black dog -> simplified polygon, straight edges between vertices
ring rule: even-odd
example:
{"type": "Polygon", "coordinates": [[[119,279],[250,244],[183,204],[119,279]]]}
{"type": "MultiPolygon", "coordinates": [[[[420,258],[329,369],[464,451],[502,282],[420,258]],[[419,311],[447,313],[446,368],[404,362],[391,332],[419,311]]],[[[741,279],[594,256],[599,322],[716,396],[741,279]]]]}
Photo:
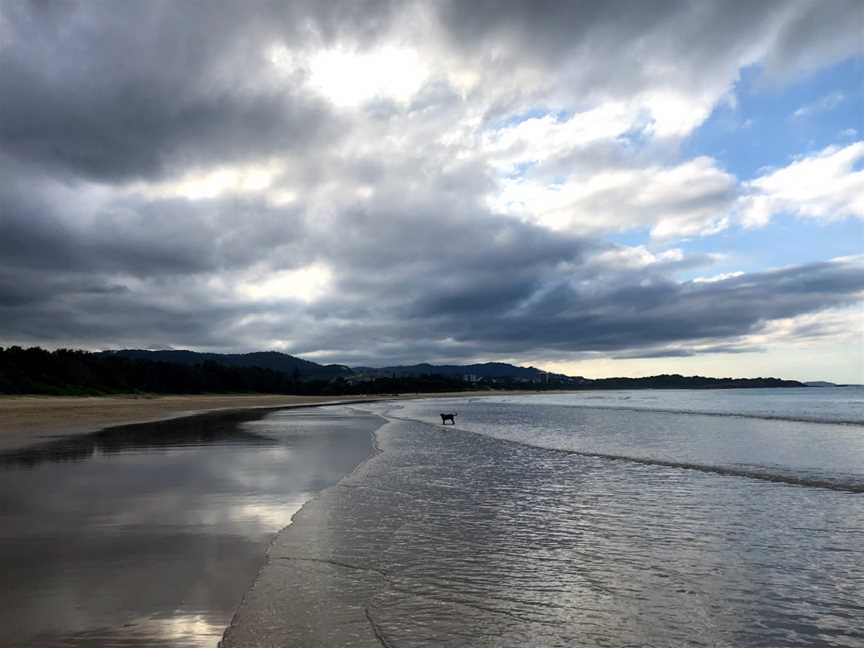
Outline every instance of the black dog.
{"type": "Polygon", "coordinates": [[[440,415],[442,419],[442,425],[445,425],[448,420],[455,426],[455,417],[458,415],[455,413],[446,414],[442,412],[440,415]]]}

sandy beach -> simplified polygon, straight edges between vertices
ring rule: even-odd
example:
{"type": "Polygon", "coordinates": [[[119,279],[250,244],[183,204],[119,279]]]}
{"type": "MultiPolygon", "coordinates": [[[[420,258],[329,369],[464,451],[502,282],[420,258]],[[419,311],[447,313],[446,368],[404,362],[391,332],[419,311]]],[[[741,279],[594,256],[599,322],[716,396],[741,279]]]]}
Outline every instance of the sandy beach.
{"type": "Polygon", "coordinates": [[[127,396],[107,397],[58,397],[40,396],[0,397],[0,452],[12,450],[63,436],[90,433],[109,426],[154,421],[212,411],[257,408],[284,408],[340,402],[377,399],[373,397],[294,396],[290,395],[184,395],[144,397],[127,396]]]}
{"type": "Polygon", "coordinates": [[[214,648],[262,565],[274,534],[289,524],[293,514],[320,490],[334,485],[374,452],[373,432],[385,421],[347,407],[272,410],[262,409],[225,410],[68,437],[0,455],[0,570],[4,575],[4,605],[0,606],[0,646],[20,648],[117,646],[135,647],[214,648]]]}
{"type": "Polygon", "coordinates": [[[189,395],[85,397],[19,396],[0,396],[0,452],[14,450],[33,444],[75,434],[85,434],[116,425],[149,422],[213,411],[255,408],[287,408],[339,403],[414,398],[443,397],[457,395],[483,395],[509,393],[501,391],[491,391],[454,394],[410,394],[395,396],[361,396],[355,395],[335,396],[261,395],[189,395]]]}

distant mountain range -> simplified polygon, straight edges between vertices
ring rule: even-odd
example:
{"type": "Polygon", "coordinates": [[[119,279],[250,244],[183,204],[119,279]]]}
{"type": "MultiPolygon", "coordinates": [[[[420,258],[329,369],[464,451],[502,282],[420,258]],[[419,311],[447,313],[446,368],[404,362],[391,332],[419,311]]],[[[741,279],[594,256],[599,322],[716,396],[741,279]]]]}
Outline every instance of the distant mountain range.
{"type": "Polygon", "coordinates": [[[323,365],[286,354],[274,351],[234,354],[202,353],[184,350],[119,350],[117,351],[103,351],[102,354],[128,358],[187,365],[194,365],[210,362],[232,367],[256,367],[274,370],[303,379],[329,379],[353,374],[352,368],[342,365],[323,365]]]}
{"type": "Polygon", "coordinates": [[[335,364],[323,365],[287,354],[273,351],[237,354],[202,353],[185,350],[132,350],[103,351],[102,354],[128,358],[191,365],[213,362],[227,366],[268,368],[304,379],[327,379],[352,376],[356,378],[400,377],[437,375],[460,378],[469,382],[485,378],[505,378],[532,381],[546,380],[548,376],[562,379],[570,377],[559,374],[551,374],[532,367],[522,367],[504,363],[489,363],[465,365],[433,365],[427,363],[377,368],[369,367],[351,367],[335,364]]]}
{"type": "Polygon", "coordinates": [[[507,383],[530,384],[553,384],[559,388],[602,389],[676,388],[805,387],[805,383],[774,378],[757,378],[753,379],[692,377],[670,374],[639,378],[616,378],[590,379],[547,372],[533,367],[524,367],[497,362],[463,365],[435,365],[427,363],[382,367],[352,367],[336,364],[323,365],[275,351],[240,354],[201,353],[183,350],[119,350],[101,352],[105,355],[186,365],[213,363],[234,367],[259,367],[283,373],[302,381],[343,379],[355,383],[385,378],[398,378],[432,376],[442,376],[466,383],[487,384],[507,383]]]}
{"type": "Polygon", "coordinates": [[[551,378],[565,379],[571,377],[560,374],[554,374],[532,367],[522,367],[504,363],[491,362],[487,363],[464,365],[434,365],[427,363],[376,368],[368,367],[354,367],[353,371],[357,374],[376,377],[383,377],[394,376],[398,377],[411,376],[438,375],[453,377],[459,377],[470,382],[483,378],[507,378],[529,380],[547,380],[551,378]]]}

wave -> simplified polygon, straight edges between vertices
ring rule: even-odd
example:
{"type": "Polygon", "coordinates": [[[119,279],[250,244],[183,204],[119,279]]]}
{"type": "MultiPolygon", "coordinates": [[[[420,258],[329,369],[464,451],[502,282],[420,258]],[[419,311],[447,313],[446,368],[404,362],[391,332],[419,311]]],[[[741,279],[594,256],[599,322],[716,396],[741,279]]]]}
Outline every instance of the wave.
{"type": "Polygon", "coordinates": [[[585,405],[579,404],[550,403],[549,406],[564,407],[578,409],[625,411],[641,413],[642,412],[705,416],[743,418],[766,420],[796,422],[829,425],[839,425],[864,426],[864,419],[853,419],[809,417],[804,415],[785,415],[777,414],[730,412],[720,412],[708,410],[684,410],[680,409],[622,406],[585,405]]]}
{"type": "Polygon", "coordinates": [[[822,478],[770,472],[741,467],[703,464],[688,462],[602,453],[546,448],[553,451],[593,458],[675,468],[728,476],[742,477],[792,485],[828,489],[837,491],[857,493],[864,493],[864,483],[822,478]]]}
{"type": "MultiPolygon", "coordinates": [[[[502,442],[564,454],[613,461],[619,461],[643,465],[667,467],[725,476],[746,478],[796,486],[826,489],[840,492],[857,493],[864,493],[864,481],[851,481],[818,476],[813,476],[790,473],[774,472],[732,465],[721,465],[663,459],[650,457],[644,457],[559,448],[535,444],[520,440],[501,437],[459,427],[451,426],[449,430],[467,433],[494,439],[502,442]]],[[[396,416],[388,411],[384,418],[418,423],[430,427],[438,427],[428,422],[413,418],[396,416]]]]}

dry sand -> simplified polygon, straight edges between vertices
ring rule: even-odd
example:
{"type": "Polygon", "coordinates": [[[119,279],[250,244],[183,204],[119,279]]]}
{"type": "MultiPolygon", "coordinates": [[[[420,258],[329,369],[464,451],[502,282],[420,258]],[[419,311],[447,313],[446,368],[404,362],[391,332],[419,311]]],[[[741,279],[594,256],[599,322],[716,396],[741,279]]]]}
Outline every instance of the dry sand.
{"type": "Polygon", "coordinates": [[[209,411],[257,408],[283,408],[346,402],[368,401],[439,396],[473,396],[492,393],[501,394],[508,392],[460,392],[448,394],[427,394],[392,396],[353,396],[231,395],[219,395],[86,397],[8,396],[0,397],[0,452],[12,450],[65,436],[88,433],[110,426],[159,420],[209,411]]]}

